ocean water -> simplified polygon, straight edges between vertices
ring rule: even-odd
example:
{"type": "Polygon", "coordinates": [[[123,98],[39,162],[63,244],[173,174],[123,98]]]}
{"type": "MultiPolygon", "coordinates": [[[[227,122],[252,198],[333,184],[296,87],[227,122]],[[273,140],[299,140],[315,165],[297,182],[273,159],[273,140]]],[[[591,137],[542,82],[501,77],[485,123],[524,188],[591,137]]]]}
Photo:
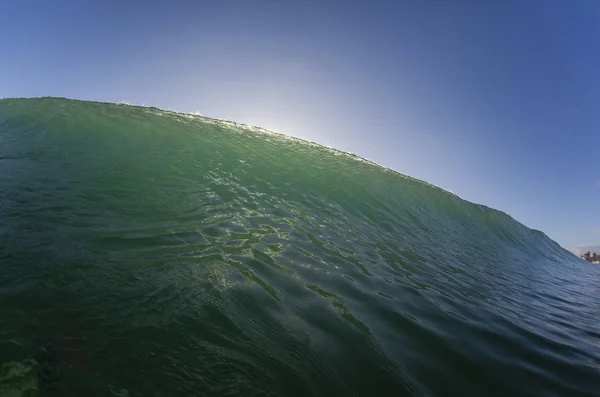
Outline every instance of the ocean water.
{"type": "Polygon", "coordinates": [[[0,396],[486,396],[600,396],[600,267],[583,262],[538,231],[527,228],[504,213],[465,201],[446,191],[342,152],[234,123],[142,107],[51,98],[0,100],[0,396]]]}

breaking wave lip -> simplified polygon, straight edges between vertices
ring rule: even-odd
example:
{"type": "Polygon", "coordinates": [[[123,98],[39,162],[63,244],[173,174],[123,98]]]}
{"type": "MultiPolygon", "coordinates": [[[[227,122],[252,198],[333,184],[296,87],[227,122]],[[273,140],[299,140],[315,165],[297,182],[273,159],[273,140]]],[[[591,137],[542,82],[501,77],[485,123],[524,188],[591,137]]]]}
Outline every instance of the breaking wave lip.
{"type": "MultiPolygon", "coordinates": [[[[162,109],[153,105],[137,104],[126,101],[113,102],[105,101],[98,101],[48,96],[50,97],[16,98],[5,98],[0,100],[21,99],[50,99],[109,105],[125,106],[142,110],[151,114],[166,117],[173,117],[177,119],[182,116],[185,120],[197,120],[206,123],[229,128],[274,136],[310,147],[326,151],[335,155],[343,155],[356,161],[376,168],[384,172],[388,172],[409,181],[429,187],[448,195],[459,199],[470,204],[495,212],[507,217],[529,229],[536,231],[548,237],[543,231],[532,229],[515,219],[510,215],[502,211],[487,206],[483,204],[472,202],[453,192],[423,180],[418,179],[405,174],[371,160],[350,152],[337,149],[327,145],[323,145],[313,141],[310,141],[284,133],[263,128],[239,122],[202,115],[197,111],[190,113],[167,109],[162,109]]],[[[565,250],[571,253],[573,253],[569,250],[565,250]]]]}
{"type": "Polygon", "coordinates": [[[5,98],[0,100],[21,99],[50,99],[109,105],[125,106],[145,111],[151,114],[166,117],[182,117],[186,120],[196,120],[215,125],[239,130],[276,136],[279,138],[287,140],[311,147],[326,151],[335,155],[342,155],[385,172],[391,173],[406,180],[426,186],[434,189],[473,205],[501,214],[522,225],[530,229],[541,233],[547,237],[543,231],[532,229],[518,221],[508,214],[502,211],[487,206],[483,204],[472,202],[453,192],[423,180],[418,179],[405,174],[371,160],[350,152],[337,149],[327,145],[323,145],[313,141],[310,141],[287,134],[239,122],[216,118],[203,115],[196,111],[191,113],[182,112],[169,109],[162,109],[153,105],[137,104],[126,101],[115,102],[103,101],[97,101],[81,99],[74,99],[63,97],[50,97],[16,98],[5,98]]]}
{"type": "Polygon", "coordinates": [[[196,120],[200,120],[206,123],[248,131],[270,135],[274,135],[284,139],[299,143],[310,147],[314,147],[331,152],[336,155],[344,155],[359,162],[373,166],[386,172],[391,172],[405,179],[434,188],[467,201],[456,193],[419,179],[407,175],[381,164],[351,152],[336,149],[329,145],[323,145],[317,142],[306,140],[283,132],[270,130],[262,127],[224,119],[216,118],[204,115],[197,111],[190,113],[169,109],[162,109],[152,105],[136,104],[125,101],[121,101],[117,103],[109,102],[100,102],[74,99],[55,97],[41,97],[43,98],[73,100],[77,101],[98,103],[112,105],[118,105],[149,110],[151,114],[162,116],[182,116],[187,119],[196,120]]]}

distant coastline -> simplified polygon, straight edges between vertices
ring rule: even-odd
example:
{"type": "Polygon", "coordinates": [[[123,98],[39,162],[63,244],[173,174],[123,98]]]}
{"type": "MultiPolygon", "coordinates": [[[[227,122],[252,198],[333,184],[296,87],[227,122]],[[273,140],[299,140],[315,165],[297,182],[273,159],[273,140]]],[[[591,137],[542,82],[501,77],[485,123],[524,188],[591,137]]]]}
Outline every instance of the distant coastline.
{"type": "Polygon", "coordinates": [[[600,255],[598,255],[595,251],[594,253],[590,253],[590,251],[589,251],[584,254],[580,256],[580,258],[586,261],[596,264],[600,264],[600,255]]]}

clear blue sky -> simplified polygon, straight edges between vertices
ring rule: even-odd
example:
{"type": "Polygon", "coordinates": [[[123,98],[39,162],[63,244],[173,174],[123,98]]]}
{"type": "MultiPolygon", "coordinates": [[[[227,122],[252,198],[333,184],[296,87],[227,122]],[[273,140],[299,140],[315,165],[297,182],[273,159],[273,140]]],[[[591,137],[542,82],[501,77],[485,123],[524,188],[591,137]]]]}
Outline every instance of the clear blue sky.
{"type": "Polygon", "coordinates": [[[210,1],[19,1],[0,2],[0,97],[61,96],[82,99],[143,104],[253,124],[352,152],[381,164],[452,191],[466,199],[502,210],[529,226],[541,230],[567,248],[600,242],[600,1],[553,0],[509,1],[407,1],[334,1],[235,0],[210,1]]]}

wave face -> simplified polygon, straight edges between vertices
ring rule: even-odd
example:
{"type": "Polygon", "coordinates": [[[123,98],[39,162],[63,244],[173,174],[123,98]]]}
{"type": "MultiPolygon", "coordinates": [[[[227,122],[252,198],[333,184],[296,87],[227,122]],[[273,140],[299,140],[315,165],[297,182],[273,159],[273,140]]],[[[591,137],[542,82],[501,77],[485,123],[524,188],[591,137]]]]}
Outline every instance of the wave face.
{"type": "Polygon", "coordinates": [[[501,212],[463,200],[443,190],[344,153],[239,124],[150,108],[49,98],[0,100],[0,369],[0,392],[26,387],[43,396],[143,396],[242,395],[246,396],[523,395],[598,395],[600,383],[600,267],[583,262],[538,231],[531,230],[501,212]]]}

